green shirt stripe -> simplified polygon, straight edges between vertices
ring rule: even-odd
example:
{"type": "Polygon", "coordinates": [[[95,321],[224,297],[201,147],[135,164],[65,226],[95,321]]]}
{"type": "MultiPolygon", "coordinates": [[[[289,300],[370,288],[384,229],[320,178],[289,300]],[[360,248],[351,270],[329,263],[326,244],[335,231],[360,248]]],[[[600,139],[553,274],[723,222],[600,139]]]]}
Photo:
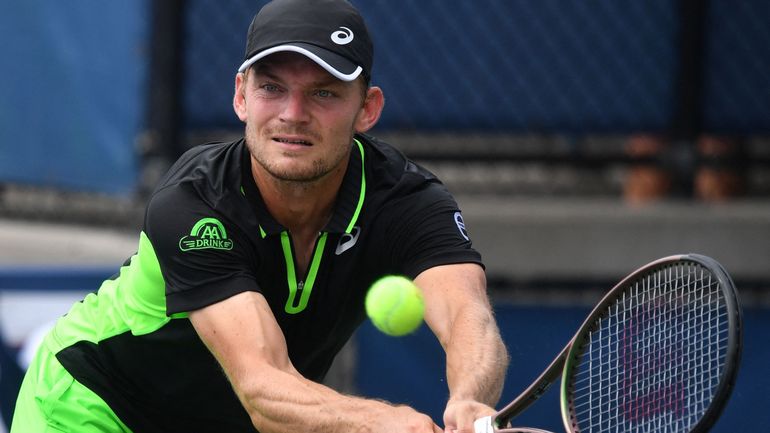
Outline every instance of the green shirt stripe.
{"type": "MultiPolygon", "coordinates": [[[[60,318],[46,340],[49,349],[55,353],[80,341],[96,343],[129,331],[134,335],[143,335],[151,333],[161,328],[172,319],[166,315],[165,284],[153,246],[145,233],[141,232],[138,252],[131,257],[130,264],[121,268],[117,278],[104,281],[97,292],[89,294],[80,302],[74,305],[66,315],[60,318]]],[[[185,313],[173,317],[186,317],[185,313]]]]}

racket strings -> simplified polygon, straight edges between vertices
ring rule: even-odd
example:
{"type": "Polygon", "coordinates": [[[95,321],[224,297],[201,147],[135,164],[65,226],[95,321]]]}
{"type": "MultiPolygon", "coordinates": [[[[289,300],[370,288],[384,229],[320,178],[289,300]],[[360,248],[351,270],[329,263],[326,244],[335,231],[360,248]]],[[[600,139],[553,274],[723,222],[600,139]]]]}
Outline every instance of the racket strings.
{"type": "MultiPolygon", "coordinates": [[[[700,379],[693,382],[692,383],[697,386],[702,387],[708,386],[712,384],[713,379],[704,377],[700,379]]],[[[590,407],[590,402],[585,402],[582,404],[577,404],[573,407],[578,414],[590,407]]],[[[581,390],[580,388],[575,389],[575,393],[577,394],[582,392],[586,392],[589,388],[584,386],[581,390]]],[[[707,398],[704,400],[703,399],[700,401],[706,401],[709,399],[707,398]]],[[[684,372],[684,374],[689,374],[688,372],[684,372]]],[[[691,401],[697,401],[695,398],[691,401]]],[[[586,413],[585,411],[581,413],[586,413]]]]}
{"type": "MultiPolygon", "coordinates": [[[[593,356],[600,359],[602,355],[601,348],[610,344],[616,341],[616,336],[604,336],[593,340],[589,350],[593,356]]],[[[672,339],[668,339],[656,346],[661,351],[670,351],[681,347],[681,341],[672,339]]],[[[712,326],[717,326],[728,319],[728,313],[719,313],[719,315],[712,326]]],[[[724,333],[719,334],[717,342],[722,343],[726,345],[729,337],[725,331],[724,333]]],[[[685,326],[695,326],[696,324],[694,320],[693,323],[681,323],[685,326]]],[[[636,335],[635,338],[639,339],[645,336],[642,335],[636,335]]],[[[648,364],[650,369],[654,368],[654,365],[648,364]]],[[[605,354],[605,356],[615,356],[614,354],[605,354]]],[[[691,333],[689,338],[693,339],[691,333]]]]}
{"type": "Polygon", "coordinates": [[[642,277],[628,287],[616,302],[606,310],[585,342],[575,342],[586,346],[577,363],[578,367],[568,387],[572,396],[572,407],[578,432],[598,432],[687,431],[706,409],[718,384],[728,339],[727,314],[722,293],[717,279],[699,265],[689,264],[668,267],[642,277]]]}
{"type": "MultiPolygon", "coordinates": [[[[601,372],[595,371],[585,375],[580,376],[580,379],[574,382],[573,390],[576,394],[586,392],[591,389],[591,385],[595,382],[603,379],[608,375],[618,375],[624,373],[624,371],[616,367],[612,367],[606,369],[601,372]],[[578,384],[582,384],[582,386],[578,386],[578,384]]],[[[679,372],[684,375],[693,375],[702,371],[698,368],[691,368],[689,369],[683,369],[679,372]]],[[[716,363],[720,364],[726,359],[726,354],[720,354],[718,357],[713,359],[716,363]]],[[[647,374],[654,370],[647,368],[644,368],[637,371],[641,375],[647,374]]],[[[726,343],[728,339],[719,340],[719,343],[726,343]]],[[[653,378],[654,383],[654,374],[650,374],[653,378]]],[[[657,372],[660,374],[660,370],[655,370],[657,372]]],[[[703,383],[708,382],[705,379],[703,383]]]]}

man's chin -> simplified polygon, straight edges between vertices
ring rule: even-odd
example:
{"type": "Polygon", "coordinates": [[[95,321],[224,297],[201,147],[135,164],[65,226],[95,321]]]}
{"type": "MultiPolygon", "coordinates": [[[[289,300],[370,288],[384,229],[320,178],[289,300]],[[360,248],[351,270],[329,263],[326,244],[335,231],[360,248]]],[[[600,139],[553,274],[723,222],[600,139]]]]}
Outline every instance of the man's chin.
{"type": "Polygon", "coordinates": [[[311,183],[320,179],[327,173],[323,170],[311,169],[289,168],[273,168],[268,170],[268,173],[274,178],[283,182],[300,183],[311,183]]]}

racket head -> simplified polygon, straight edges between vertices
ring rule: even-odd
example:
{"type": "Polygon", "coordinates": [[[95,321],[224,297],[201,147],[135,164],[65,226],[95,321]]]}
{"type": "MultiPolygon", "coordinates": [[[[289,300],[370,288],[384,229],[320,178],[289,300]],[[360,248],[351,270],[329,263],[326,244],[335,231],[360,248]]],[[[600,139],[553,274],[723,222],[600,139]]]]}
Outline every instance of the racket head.
{"type": "Polygon", "coordinates": [[[642,267],[618,283],[599,303],[578,331],[566,356],[561,385],[561,410],[565,429],[570,432],[591,433],[610,431],[706,432],[718,418],[728,399],[736,378],[742,346],[741,312],[734,285],[730,277],[718,262],[706,256],[690,254],[665,257],[642,267]]]}

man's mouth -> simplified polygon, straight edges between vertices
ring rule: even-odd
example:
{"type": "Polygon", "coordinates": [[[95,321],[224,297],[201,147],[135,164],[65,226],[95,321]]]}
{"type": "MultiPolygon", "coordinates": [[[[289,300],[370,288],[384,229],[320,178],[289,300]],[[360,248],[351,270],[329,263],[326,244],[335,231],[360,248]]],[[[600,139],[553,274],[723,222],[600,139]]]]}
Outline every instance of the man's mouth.
{"type": "Polygon", "coordinates": [[[298,139],[291,139],[278,137],[274,137],[273,140],[282,143],[299,145],[308,146],[312,146],[312,143],[310,141],[298,139]]]}

